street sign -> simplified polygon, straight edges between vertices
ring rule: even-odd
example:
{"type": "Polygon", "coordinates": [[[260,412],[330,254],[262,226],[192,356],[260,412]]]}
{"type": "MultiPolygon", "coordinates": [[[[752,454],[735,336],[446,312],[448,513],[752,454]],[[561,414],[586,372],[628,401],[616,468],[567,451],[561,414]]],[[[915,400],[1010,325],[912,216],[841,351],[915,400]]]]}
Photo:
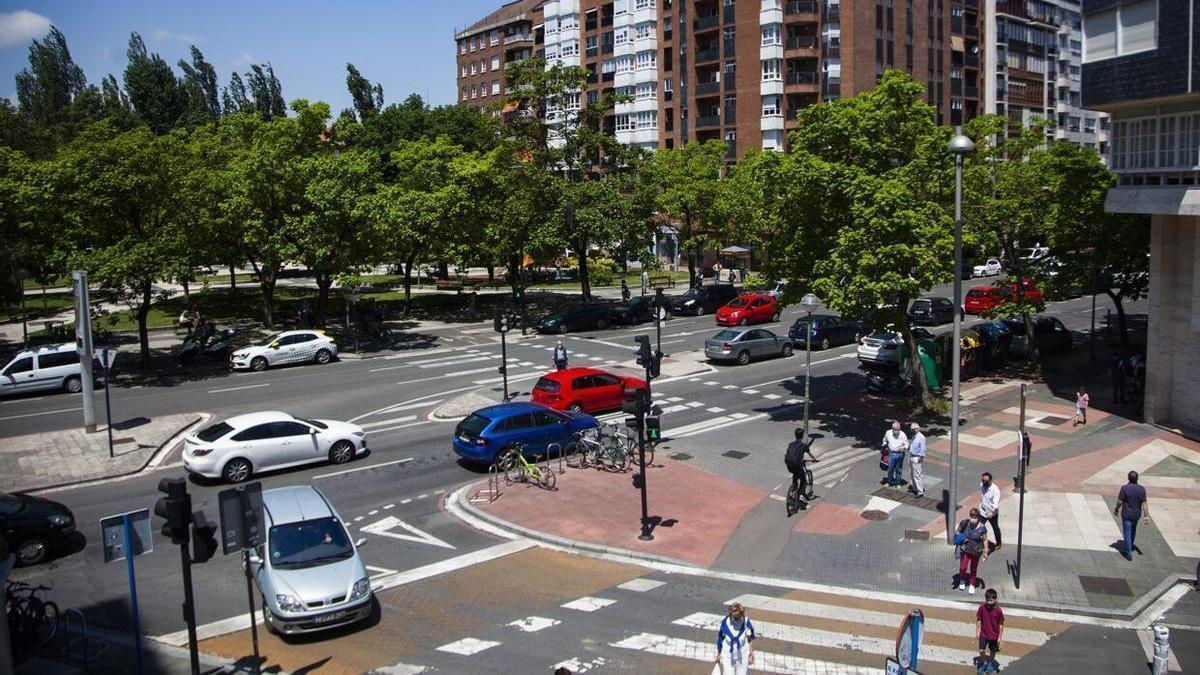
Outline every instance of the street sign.
{"type": "Polygon", "coordinates": [[[96,352],[96,356],[103,368],[107,370],[111,367],[117,354],[117,350],[113,349],[103,348],[96,352]]]}
{"type": "Polygon", "coordinates": [[[149,508],[102,518],[100,522],[104,561],[106,563],[122,560],[131,552],[135,556],[152,552],[153,548],[149,508]],[[132,536],[129,542],[125,542],[125,516],[129,518],[132,536]]]}
{"type": "Polygon", "coordinates": [[[896,661],[905,668],[916,668],[918,664],[918,657],[924,634],[923,627],[924,617],[920,609],[914,609],[905,616],[900,625],[896,643],[896,661]]]}
{"type": "Polygon", "coordinates": [[[235,553],[244,549],[254,548],[262,542],[264,531],[264,517],[261,493],[261,483],[255,482],[240,487],[224,490],[219,495],[220,528],[223,554],[235,553]]]}

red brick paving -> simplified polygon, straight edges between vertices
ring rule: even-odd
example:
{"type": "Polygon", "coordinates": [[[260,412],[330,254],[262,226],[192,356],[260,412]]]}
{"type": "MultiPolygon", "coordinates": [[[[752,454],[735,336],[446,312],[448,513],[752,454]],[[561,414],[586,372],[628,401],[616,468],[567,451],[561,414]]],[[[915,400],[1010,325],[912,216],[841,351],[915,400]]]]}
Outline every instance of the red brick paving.
{"type": "Polygon", "coordinates": [[[793,532],[800,533],[834,535],[844,536],[852,533],[859,528],[866,524],[867,520],[862,517],[858,508],[851,506],[821,502],[808,509],[793,528],[793,532]]]}

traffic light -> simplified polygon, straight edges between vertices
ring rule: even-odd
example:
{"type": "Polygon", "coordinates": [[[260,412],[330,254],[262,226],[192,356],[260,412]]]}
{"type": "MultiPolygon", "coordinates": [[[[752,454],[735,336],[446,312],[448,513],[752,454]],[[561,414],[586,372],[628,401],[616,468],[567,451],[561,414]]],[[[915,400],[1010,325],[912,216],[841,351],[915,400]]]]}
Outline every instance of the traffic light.
{"type": "Polygon", "coordinates": [[[649,442],[658,442],[661,438],[661,417],[654,415],[646,417],[645,421],[646,429],[646,437],[649,442]]]}
{"type": "Polygon", "coordinates": [[[166,520],[161,529],[162,534],[178,545],[188,541],[188,527],[190,520],[190,512],[191,500],[188,494],[185,480],[181,478],[164,478],[159,483],[158,490],[168,496],[156,500],[154,511],[155,515],[166,520]]]}
{"type": "Polygon", "coordinates": [[[216,537],[217,525],[209,522],[203,511],[196,511],[192,516],[192,524],[191,537],[192,547],[191,551],[193,563],[203,563],[211,559],[218,549],[218,542],[216,537]]]}
{"type": "Polygon", "coordinates": [[[661,366],[661,362],[663,355],[660,350],[655,350],[653,357],[650,362],[650,376],[653,378],[657,378],[660,374],[661,366]]]}
{"type": "Polygon", "coordinates": [[[622,411],[640,418],[645,415],[648,407],[646,399],[646,394],[647,390],[644,388],[625,390],[622,402],[622,411]]]}
{"type": "Polygon", "coordinates": [[[638,345],[637,354],[637,364],[645,367],[653,361],[651,349],[648,336],[643,335],[635,336],[635,341],[638,345]]]}
{"type": "Polygon", "coordinates": [[[516,323],[516,319],[515,315],[511,311],[505,316],[506,327],[506,331],[511,331],[516,323]]]}
{"type": "Polygon", "coordinates": [[[493,317],[494,331],[498,333],[504,333],[504,327],[502,322],[500,308],[494,306],[493,311],[493,317]]]}

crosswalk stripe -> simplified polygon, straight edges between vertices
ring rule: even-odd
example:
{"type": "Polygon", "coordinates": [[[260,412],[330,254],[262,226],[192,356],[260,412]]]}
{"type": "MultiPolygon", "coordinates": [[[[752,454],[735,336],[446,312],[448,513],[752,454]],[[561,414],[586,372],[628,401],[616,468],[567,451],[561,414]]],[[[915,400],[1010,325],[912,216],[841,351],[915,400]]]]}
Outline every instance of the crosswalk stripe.
{"type": "Polygon", "coordinates": [[[671,429],[669,433],[672,437],[677,437],[694,432],[703,430],[713,426],[732,421],[733,417],[723,415],[704,420],[696,423],[685,425],[675,429],[671,429]]]}
{"type": "MultiPolygon", "coordinates": [[[[714,642],[702,642],[650,633],[640,633],[609,645],[614,647],[699,661],[711,664],[717,656],[714,642]]],[[[866,668],[756,650],[753,670],[757,672],[786,673],[801,673],[807,675],[878,675],[879,668],[866,668]]]]}
{"type": "Polygon", "coordinates": [[[493,641],[479,640],[475,638],[463,638],[463,639],[437,647],[437,650],[450,653],[469,656],[502,644],[499,642],[493,641]]]}
{"type": "Polygon", "coordinates": [[[663,414],[669,413],[685,411],[690,409],[688,405],[682,404],[678,404],[663,408],[662,411],[663,414]]]}
{"type": "Polygon", "coordinates": [[[588,612],[596,611],[615,603],[617,600],[595,597],[586,596],[561,605],[562,608],[588,612]]]}
{"type": "Polygon", "coordinates": [[[663,586],[666,582],[642,577],[631,580],[618,585],[617,588],[638,592],[645,592],[663,586]]]}
{"type": "MultiPolygon", "coordinates": [[[[483,355],[467,358],[456,357],[432,360],[419,364],[418,368],[425,369],[439,368],[454,365],[476,362],[486,361],[494,359],[499,359],[501,355],[483,355]]],[[[411,362],[415,365],[419,362],[411,362]]]]}
{"type": "Polygon", "coordinates": [[[852,465],[876,453],[869,449],[860,449],[857,453],[851,445],[848,449],[852,452],[840,454],[835,454],[832,462],[829,458],[830,453],[823,453],[819,468],[813,471],[814,481],[819,482],[830,475],[847,473],[852,465]]]}
{"type": "Polygon", "coordinates": [[[696,408],[701,407],[705,405],[704,403],[695,401],[687,402],[686,406],[690,408],[696,408]]]}
{"type": "Polygon", "coordinates": [[[358,424],[364,429],[369,429],[386,425],[402,423],[417,419],[415,415],[408,415],[406,416],[373,422],[358,424]]]}
{"type": "Polygon", "coordinates": [[[517,628],[525,632],[535,632],[558,625],[560,621],[555,619],[536,616],[531,616],[523,619],[519,619],[511,622],[507,625],[517,628]]]}

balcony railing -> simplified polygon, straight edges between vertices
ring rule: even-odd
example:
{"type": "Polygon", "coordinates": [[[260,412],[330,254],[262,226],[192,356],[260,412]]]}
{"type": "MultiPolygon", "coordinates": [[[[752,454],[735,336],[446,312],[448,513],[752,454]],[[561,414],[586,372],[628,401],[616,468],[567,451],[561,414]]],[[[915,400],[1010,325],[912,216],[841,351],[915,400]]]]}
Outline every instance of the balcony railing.
{"type": "Polygon", "coordinates": [[[727,57],[730,57],[736,53],[736,44],[735,40],[726,39],[723,41],[724,51],[727,57]]]}
{"type": "Polygon", "coordinates": [[[952,32],[957,33],[962,33],[963,29],[963,21],[961,17],[951,17],[950,22],[950,28],[952,32]]]}
{"type": "Polygon", "coordinates": [[[724,123],[727,125],[732,125],[736,123],[736,108],[726,106],[724,109],[724,123]]]}
{"type": "Polygon", "coordinates": [[[817,72],[803,71],[794,71],[787,73],[785,82],[788,84],[816,84],[819,78],[817,72]]]}
{"type": "Polygon", "coordinates": [[[589,57],[593,57],[597,56],[598,52],[598,47],[587,47],[585,50],[585,55],[589,57]]]}
{"type": "Polygon", "coordinates": [[[828,22],[840,22],[840,8],[831,7],[826,10],[824,14],[824,20],[828,22]]]}
{"type": "Polygon", "coordinates": [[[813,0],[790,0],[785,7],[785,15],[790,15],[806,13],[816,13],[817,9],[817,3],[813,0]]]}
{"type": "Polygon", "coordinates": [[[978,25],[974,24],[968,24],[965,29],[965,33],[967,37],[978,38],[980,33],[978,25]]]}
{"type": "Polygon", "coordinates": [[[696,117],[696,128],[716,127],[720,126],[720,119],[719,115],[713,115],[709,116],[696,117]]]}
{"type": "Polygon", "coordinates": [[[978,55],[974,54],[966,54],[965,59],[965,65],[970,68],[978,68],[979,64],[979,59],[978,55]]]}
{"type": "Polygon", "coordinates": [[[965,86],[965,97],[970,98],[979,98],[979,92],[977,86],[965,86]]]}
{"type": "Polygon", "coordinates": [[[794,37],[790,38],[786,41],[785,48],[789,50],[796,49],[815,49],[818,44],[818,37],[814,35],[812,36],[808,36],[794,37]]]}
{"type": "Polygon", "coordinates": [[[717,28],[719,25],[719,15],[714,14],[712,15],[697,17],[694,21],[694,30],[697,32],[717,28]]]}
{"type": "Polygon", "coordinates": [[[695,52],[694,57],[696,65],[697,64],[704,62],[719,60],[720,56],[719,49],[714,48],[695,52]]]}
{"type": "Polygon", "coordinates": [[[698,83],[695,86],[695,92],[696,96],[720,93],[720,82],[715,80],[698,83]]]}

